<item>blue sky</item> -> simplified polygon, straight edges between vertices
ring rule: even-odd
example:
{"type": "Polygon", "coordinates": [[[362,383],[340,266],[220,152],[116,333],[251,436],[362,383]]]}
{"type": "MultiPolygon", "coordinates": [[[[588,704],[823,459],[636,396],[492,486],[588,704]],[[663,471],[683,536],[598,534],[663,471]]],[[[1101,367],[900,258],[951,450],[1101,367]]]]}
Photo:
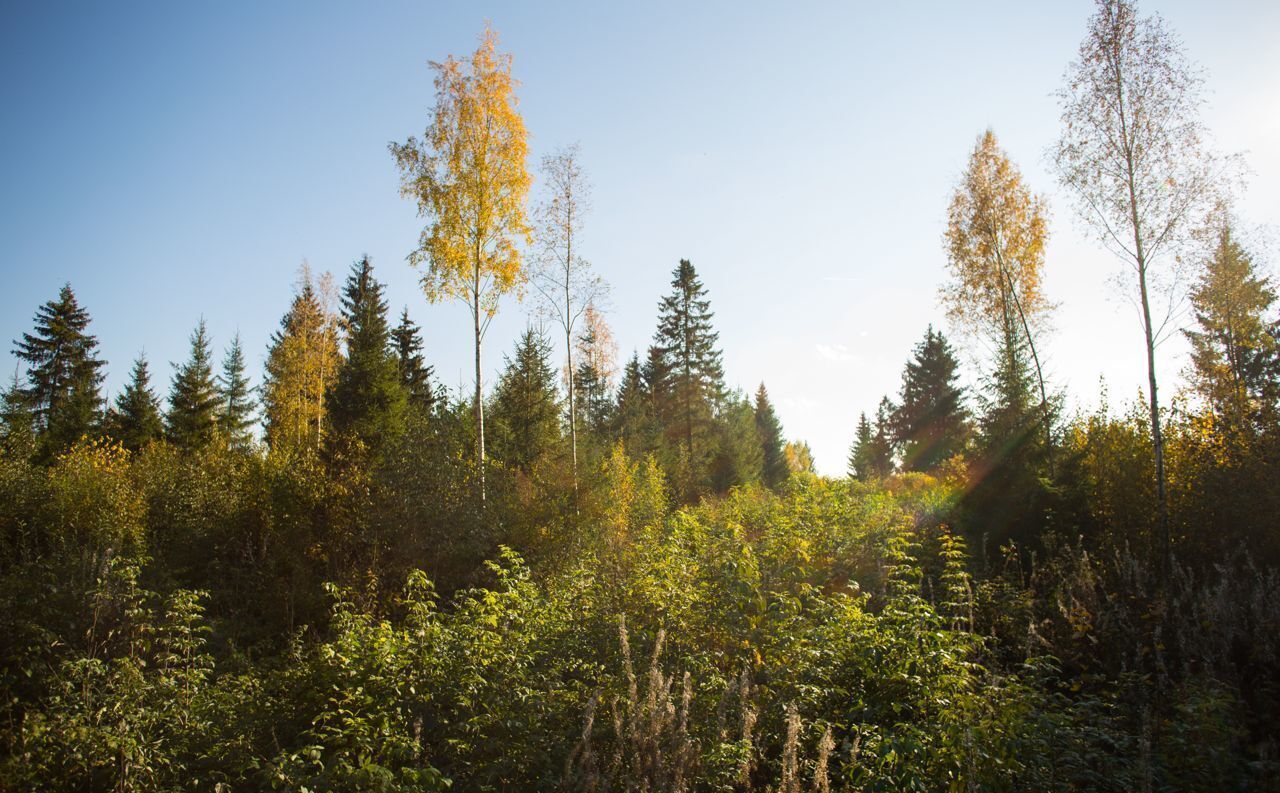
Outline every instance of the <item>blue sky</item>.
{"type": "MultiPolygon", "coordinates": [[[[1046,171],[1043,153],[1057,134],[1058,110],[1052,95],[1084,32],[1090,3],[445,3],[9,3],[0,13],[0,256],[5,271],[0,338],[11,341],[30,328],[33,311],[69,280],[92,313],[115,394],[136,355],[145,349],[162,392],[202,315],[220,349],[239,330],[256,376],[302,260],[342,277],[353,260],[368,252],[397,312],[403,304],[425,329],[428,359],[451,388],[469,379],[469,322],[462,306],[426,304],[405,261],[422,223],[400,197],[387,142],[422,132],[433,97],[427,61],[471,51],[487,18],[512,53],[534,157],[576,140],[596,189],[582,249],[614,287],[610,317],[623,357],[650,341],[658,301],[679,258],[692,259],[710,292],[730,383],[749,390],[766,381],[789,436],[810,442],[823,472],[840,473],[858,414],[898,388],[901,367],[929,322],[946,327],[936,299],[946,268],[940,240],[949,193],[977,134],[990,125],[1030,182],[1053,206],[1046,287],[1060,307],[1045,347],[1054,382],[1087,408],[1105,376],[1115,400],[1136,393],[1142,374],[1141,329],[1128,303],[1108,296],[1118,263],[1084,237],[1068,203],[1046,171]]],[[[1181,35],[1193,59],[1207,70],[1210,104],[1204,113],[1219,149],[1246,152],[1253,176],[1239,209],[1250,222],[1276,223],[1280,210],[1280,2],[1145,2],[1181,35]]],[[[509,299],[487,337],[486,368],[493,374],[527,320],[529,307],[509,299]]],[[[1176,340],[1161,349],[1169,381],[1186,363],[1176,340]]]]}

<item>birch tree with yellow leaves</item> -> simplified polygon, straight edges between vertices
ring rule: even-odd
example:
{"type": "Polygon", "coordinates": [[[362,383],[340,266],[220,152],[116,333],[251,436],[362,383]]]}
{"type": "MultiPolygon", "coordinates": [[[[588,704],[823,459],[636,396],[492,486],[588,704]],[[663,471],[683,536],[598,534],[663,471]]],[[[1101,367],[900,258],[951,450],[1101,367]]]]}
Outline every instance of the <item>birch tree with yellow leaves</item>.
{"type": "Polygon", "coordinates": [[[401,174],[401,195],[416,202],[419,215],[428,219],[416,249],[408,255],[411,266],[426,269],[420,283],[429,302],[457,299],[466,304],[473,320],[475,380],[476,453],[480,476],[480,497],[484,500],[485,435],[484,431],[482,341],[503,295],[514,292],[521,297],[525,280],[520,244],[529,242],[531,234],[526,207],[531,180],[526,164],[528,149],[526,128],[517,107],[511,55],[499,52],[497,32],[486,27],[479,46],[467,61],[450,56],[443,63],[430,63],[435,73],[436,102],[430,124],[421,139],[410,137],[405,143],[389,145],[401,174]]]}
{"type": "Polygon", "coordinates": [[[948,208],[948,222],[944,238],[952,280],[942,294],[950,316],[963,327],[994,338],[1006,360],[1013,360],[1023,342],[1031,354],[1039,390],[1047,453],[1051,454],[1052,439],[1051,410],[1039,355],[1035,342],[1035,331],[1051,308],[1043,293],[1043,269],[1047,236],[1046,201],[1026,188],[1020,172],[999,145],[995,135],[990,128],[980,135],[948,208]]]}

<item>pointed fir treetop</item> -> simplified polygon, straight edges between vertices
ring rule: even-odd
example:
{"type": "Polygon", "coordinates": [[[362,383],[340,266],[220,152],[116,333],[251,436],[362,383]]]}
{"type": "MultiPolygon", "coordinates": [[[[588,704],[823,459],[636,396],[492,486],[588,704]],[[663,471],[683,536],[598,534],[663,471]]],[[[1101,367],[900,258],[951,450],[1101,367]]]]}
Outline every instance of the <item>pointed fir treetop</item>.
{"type": "Polygon", "coordinates": [[[16,370],[11,384],[0,397],[0,450],[9,459],[30,459],[36,452],[34,415],[30,408],[16,370]]]}
{"type": "Polygon", "coordinates": [[[620,411],[628,402],[642,407],[647,399],[642,366],[637,353],[634,352],[623,368],[623,372],[618,389],[617,401],[620,411]]]}
{"type": "Polygon", "coordinates": [[[713,447],[716,414],[726,405],[720,352],[717,347],[718,337],[711,324],[712,314],[706,292],[689,260],[681,260],[673,275],[672,292],[660,302],[658,328],[655,334],[647,377],[653,390],[654,412],[668,446],[667,453],[684,459],[684,484],[677,488],[688,494],[700,488],[713,447]]]}
{"type": "MultiPolygon", "coordinates": [[[[716,447],[710,459],[707,483],[713,492],[726,493],[732,488],[760,482],[765,472],[764,453],[757,412],[750,399],[739,391],[726,398],[725,406],[716,423],[716,447]]],[[[682,497],[692,502],[699,495],[695,492],[684,492],[682,497]]]]}
{"type": "Polygon", "coordinates": [[[665,402],[671,385],[671,369],[663,349],[655,344],[648,347],[647,356],[640,368],[640,379],[645,394],[649,402],[649,409],[656,413],[658,406],[665,402]]]}
{"type": "Polygon", "coordinates": [[[387,319],[387,304],[383,296],[384,286],[374,278],[371,260],[366,256],[354,263],[345,285],[342,298],[342,319],[345,330],[347,354],[338,371],[329,402],[330,418],[334,429],[341,433],[353,433],[369,448],[376,447],[384,440],[397,434],[402,427],[407,395],[400,381],[399,363],[390,345],[391,335],[387,319]]]}
{"type": "Polygon", "coordinates": [[[958,384],[958,361],[944,336],[929,326],[924,339],[916,347],[904,371],[900,402],[894,414],[895,440],[903,445],[904,466],[909,470],[928,471],[964,449],[968,432],[963,390],[958,384]]]}
{"type": "Polygon", "coordinates": [[[432,382],[433,376],[433,368],[425,363],[422,353],[424,346],[419,327],[410,318],[407,307],[403,307],[399,323],[391,332],[391,344],[396,356],[401,385],[405,388],[410,405],[427,413],[431,412],[435,406],[436,396],[432,382]]]}
{"type": "Polygon", "coordinates": [[[166,437],[179,448],[189,450],[201,448],[212,440],[216,432],[220,400],[213,373],[211,344],[205,321],[201,319],[191,337],[191,357],[175,371],[169,398],[169,412],[166,418],[166,437]]]}
{"type": "Polygon", "coordinates": [[[763,381],[756,392],[754,408],[754,419],[762,451],[762,478],[766,486],[776,490],[785,482],[789,474],[785,452],[785,442],[781,424],[770,401],[763,381]]]}
{"type": "Polygon", "coordinates": [[[97,357],[98,340],[87,332],[90,321],[89,313],[80,306],[70,285],[62,286],[57,299],[47,302],[36,311],[34,333],[24,333],[22,339],[15,343],[15,356],[28,365],[23,395],[34,416],[36,425],[42,436],[41,445],[48,456],[62,451],[95,427],[100,415],[103,401],[100,391],[105,363],[97,357]]]}
{"type": "Polygon", "coordinates": [[[252,440],[252,431],[255,421],[256,406],[251,385],[246,372],[246,366],[239,333],[236,333],[224,356],[221,373],[218,379],[218,387],[221,405],[218,421],[220,429],[232,447],[246,449],[252,440]]]}
{"type": "Polygon", "coordinates": [[[714,317],[706,291],[689,259],[681,261],[673,273],[672,292],[661,300],[659,308],[659,323],[653,344],[664,356],[666,367],[679,382],[676,387],[691,389],[701,398],[715,404],[722,397],[724,388],[721,354],[718,348],[718,333],[714,330],[711,322],[714,317]]]}
{"type": "Polygon", "coordinates": [[[1279,351],[1267,315],[1277,300],[1275,286],[1255,265],[1251,256],[1237,240],[1229,221],[1223,220],[1219,228],[1213,252],[1207,259],[1191,291],[1190,299],[1197,328],[1183,331],[1191,344],[1192,380],[1197,392],[1219,414],[1236,419],[1242,418],[1267,390],[1267,370],[1279,351]]]}
{"type": "Polygon", "coordinates": [[[159,398],[151,387],[149,368],[144,354],[140,354],[133,364],[129,381],[117,398],[108,422],[108,429],[112,437],[129,450],[136,452],[163,435],[163,428],[159,398]]]}
{"type": "Polygon", "coordinates": [[[894,413],[896,409],[889,397],[884,396],[878,405],[874,425],[873,442],[871,459],[872,469],[877,477],[887,477],[895,471],[894,455],[895,449],[893,430],[894,413]]]}
{"type": "Polygon", "coordinates": [[[978,396],[983,411],[978,421],[980,433],[978,440],[983,455],[990,461],[1009,459],[1016,453],[1032,452],[1034,447],[1043,447],[1044,437],[1036,432],[1043,427],[1044,414],[1035,391],[1035,377],[1031,364],[1026,337],[1021,330],[1010,324],[1005,328],[1005,339],[998,349],[994,369],[983,377],[984,393],[978,396]]]}
{"type": "Polygon", "coordinates": [[[589,432],[602,433],[611,419],[612,403],[609,392],[609,383],[590,358],[582,360],[573,374],[574,386],[577,397],[578,409],[581,423],[589,432]]]}
{"type": "Polygon", "coordinates": [[[647,451],[652,402],[645,383],[643,367],[636,352],[632,356],[624,366],[613,410],[613,431],[631,454],[637,455],[647,451]]]}
{"type": "Polygon", "coordinates": [[[851,445],[847,463],[848,477],[862,481],[866,481],[870,476],[870,458],[872,450],[873,436],[872,428],[866,413],[862,412],[859,417],[854,440],[851,445]]]}
{"type": "Polygon", "coordinates": [[[894,407],[887,397],[880,401],[874,422],[870,421],[865,413],[861,413],[857,428],[855,438],[851,446],[849,461],[849,476],[860,481],[868,481],[887,477],[894,472],[892,430],[894,407]]]}
{"type": "Polygon", "coordinates": [[[348,347],[354,344],[366,344],[381,339],[384,343],[376,349],[383,350],[386,346],[385,341],[390,337],[387,319],[388,306],[383,295],[385,287],[374,278],[371,259],[366,255],[354,262],[345,284],[341,300],[341,309],[348,347]]]}
{"type": "Polygon", "coordinates": [[[526,472],[530,471],[534,463],[558,441],[560,436],[560,405],[555,373],[551,363],[551,342],[541,331],[529,327],[522,335],[516,346],[514,357],[505,357],[506,365],[495,390],[490,409],[493,427],[493,448],[495,456],[512,466],[526,472]]]}

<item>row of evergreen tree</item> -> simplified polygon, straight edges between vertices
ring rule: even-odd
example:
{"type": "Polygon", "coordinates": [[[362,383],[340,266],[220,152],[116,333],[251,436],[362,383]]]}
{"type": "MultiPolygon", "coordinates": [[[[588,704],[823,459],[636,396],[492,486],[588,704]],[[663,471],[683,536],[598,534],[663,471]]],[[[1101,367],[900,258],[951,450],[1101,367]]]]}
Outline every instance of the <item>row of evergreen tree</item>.
{"type": "MultiPolygon", "coordinates": [[[[5,396],[5,444],[28,447],[34,458],[48,462],[84,437],[106,437],[135,452],[160,439],[189,452],[216,442],[247,451],[261,438],[277,454],[354,453],[375,454],[402,431],[410,416],[436,421],[468,421],[462,394],[449,395],[424,359],[421,331],[404,310],[393,328],[383,290],[366,256],[353,264],[335,310],[329,278],[314,278],[304,267],[293,299],[270,343],[262,387],[252,388],[239,336],[232,340],[216,372],[213,345],[202,319],[192,334],[189,358],[175,368],[165,404],[154,389],[147,359],[140,355],[123,390],[110,405],[102,395],[103,366],[88,315],[69,285],[36,312],[35,328],[14,345],[27,370],[5,396]]],[[[579,362],[572,375],[579,397],[575,417],[566,416],[563,375],[554,363],[551,342],[541,329],[530,327],[521,335],[488,401],[494,456],[504,464],[527,475],[541,462],[562,453],[569,420],[575,421],[589,454],[600,460],[617,441],[635,456],[654,455],[683,500],[757,480],[778,489],[793,469],[811,467],[805,446],[788,443],[763,383],[752,400],[726,387],[710,299],[691,262],[682,259],[674,273],[670,293],[660,301],[657,329],[644,361],[634,354],[615,385],[611,335],[596,311],[578,340],[579,362]]]]}
{"type": "MultiPolygon", "coordinates": [[[[126,386],[109,407],[102,396],[103,367],[88,315],[68,285],[36,312],[33,329],[14,344],[26,371],[4,398],[4,442],[28,445],[35,458],[48,461],[84,436],[104,435],[135,451],[160,438],[186,451],[219,441],[246,450],[258,439],[260,411],[267,447],[282,454],[313,453],[341,445],[375,452],[401,430],[410,415],[467,422],[462,393],[452,396],[434,381],[419,328],[404,310],[393,328],[383,290],[366,256],[353,264],[335,312],[329,277],[314,278],[306,271],[270,345],[262,388],[252,389],[239,337],[232,340],[215,375],[212,344],[202,319],[191,336],[190,356],[174,370],[165,411],[152,385],[147,359],[139,355],[126,386]]],[[[574,382],[578,396],[574,418],[567,417],[562,378],[547,335],[532,326],[520,337],[488,401],[494,454],[507,466],[530,474],[539,462],[562,452],[568,420],[575,421],[588,455],[599,459],[617,441],[633,456],[655,455],[682,501],[756,480],[778,489],[794,469],[809,468],[806,446],[788,443],[763,383],[752,400],[727,388],[708,293],[691,262],[682,259],[673,274],[670,291],[659,303],[657,327],[644,359],[633,353],[614,384],[612,340],[596,311],[580,336],[574,382]]],[[[1035,526],[1049,507],[1060,396],[1051,398],[1047,417],[1037,397],[1025,338],[1012,329],[995,346],[996,354],[973,401],[960,384],[960,361],[944,335],[930,326],[905,367],[897,400],[883,397],[873,417],[861,414],[848,460],[851,478],[879,479],[896,471],[932,472],[958,456],[967,460],[983,514],[1001,513],[1000,501],[1018,501],[1020,515],[1003,521],[1035,526]]],[[[1186,333],[1192,346],[1191,387],[1226,428],[1261,430],[1280,398],[1280,321],[1269,317],[1276,295],[1229,229],[1224,229],[1191,296],[1197,326],[1186,333]]]]}

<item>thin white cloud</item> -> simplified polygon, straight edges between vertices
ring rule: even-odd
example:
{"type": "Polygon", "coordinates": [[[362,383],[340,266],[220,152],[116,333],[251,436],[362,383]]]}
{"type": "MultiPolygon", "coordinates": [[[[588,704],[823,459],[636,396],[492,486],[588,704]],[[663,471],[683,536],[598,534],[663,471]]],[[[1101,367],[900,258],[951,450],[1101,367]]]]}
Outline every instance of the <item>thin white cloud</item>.
{"type": "Polygon", "coordinates": [[[833,345],[819,343],[814,346],[820,356],[827,360],[835,362],[851,362],[857,360],[857,357],[846,345],[837,343],[833,345]]]}

